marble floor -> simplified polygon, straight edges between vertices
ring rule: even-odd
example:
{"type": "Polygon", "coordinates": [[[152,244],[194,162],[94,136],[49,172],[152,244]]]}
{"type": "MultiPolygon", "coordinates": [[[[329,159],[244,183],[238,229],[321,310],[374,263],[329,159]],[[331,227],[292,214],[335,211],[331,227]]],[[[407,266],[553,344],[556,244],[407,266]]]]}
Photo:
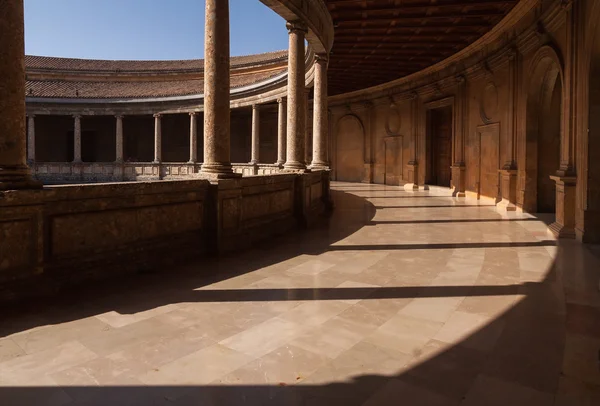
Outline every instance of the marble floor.
{"type": "Polygon", "coordinates": [[[572,241],[554,241],[543,221],[531,215],[499,212],[489,203],[453,198],[443,189],[414,193],[379,185],[333,183],[335,210],[330,220],[314,229],[290,234],[271,243],[219,260],[205,260],[182,269],[171,269],[95,285],[44,304],[30,303],[2,312],[0,320],[0,405],[23,405],[362,405],[493,406],[600,405],[600,295],[598,289],[600,258],[588,247],[572,241]]]}

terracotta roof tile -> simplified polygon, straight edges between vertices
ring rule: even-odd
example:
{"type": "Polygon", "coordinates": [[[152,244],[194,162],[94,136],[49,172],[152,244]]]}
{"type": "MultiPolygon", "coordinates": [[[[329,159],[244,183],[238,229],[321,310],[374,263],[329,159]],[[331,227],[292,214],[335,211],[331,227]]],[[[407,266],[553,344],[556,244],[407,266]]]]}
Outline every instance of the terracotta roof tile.
{"type": "MultiPolygon", "coordinates": [[[[84,71],[103,72],[148,72],[199,71],[203,69],[204,63],[203,59],[182,60],[144,61],[120,60],[100,60],[68,58],[37,56],[27,55],[25,60],[27,69],[32,70],[84,71]]],[[[287,56],[287,51],[283,50],[253,55],[231,57],[231,65],[234,67],[253,66],[252,65],[286,60],[287,56]]]]}
{"type": "MultiPolygon", "coordinates": [[[[26,95],[31,97],[99,99],[120,98],[135,98],[177,96],[182,96],[203,93],[203,79],[187,79],[185,80],[159,81],[83,81],[61,80],[27,80],[26,87],[26,95]]],[[[241,75],[232,75],[231,80],[231,87],[234,88],[248,85],[274,77],[286,71],[285,67],[277,70],[241,75]]]]}

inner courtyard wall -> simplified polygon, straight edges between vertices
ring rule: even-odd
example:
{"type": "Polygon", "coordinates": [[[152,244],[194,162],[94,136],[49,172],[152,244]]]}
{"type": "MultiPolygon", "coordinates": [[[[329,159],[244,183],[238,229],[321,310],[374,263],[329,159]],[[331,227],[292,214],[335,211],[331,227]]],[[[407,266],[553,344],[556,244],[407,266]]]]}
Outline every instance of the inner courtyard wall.
{"type": "Polygon", "coordinates": [[[445,106],[452,107],[452,194],[458,197],[466,196],[493,201],[502,210],[546,211],[555,209],[556,234],[584,239],[586,216],[590,222],[588,237],[595,235],[599,225],[596,220],[596,186],[590,184],[588,165],[593,166],[598,148],[593,148],[594,133],[588,136],[587,118],[589,111],[586,95],[595,92],[587,84],[589,76],[589,59],[593,52],[594,33],[594,18],[600,17],[600,7],[593,1],[531,1],[532,6],[528,13],[505,20],[503,35],[488,36],[473,44],[471,53],[465,52],[462,58],[450,58],[431,69],[387,84],[330,98],[331,126],[330,146],[332,179],[403,186],[409,190],[428,188],[426,174],[431,164],[428,152],[428,111],[445,106]],[[559,157],[549,163],[553,148],[559,150],[559,157]],[[551,145],[538,145],[538,138],[551,145]]]}

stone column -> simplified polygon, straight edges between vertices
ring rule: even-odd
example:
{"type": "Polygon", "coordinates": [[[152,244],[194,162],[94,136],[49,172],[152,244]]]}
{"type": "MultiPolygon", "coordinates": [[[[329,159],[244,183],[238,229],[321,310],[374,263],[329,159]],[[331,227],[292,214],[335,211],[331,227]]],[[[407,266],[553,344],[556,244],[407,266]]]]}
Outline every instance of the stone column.
{"type": "Polygon", "coordinates": [[[409,95],[411,102],[410,112],[412,132],[409,139],[409,160],[407,164],[407,175],[406,177],[408,182],[404,186],[405,191],[415,191],[419,190],[418,161],[418,147],[419,121],[418,94],[414,92],[409,95]]]}
{"type": "Polygon", "coordinates": [[[73,163],[82,163],[81,152],[81,115],[74,115],[74,140],[73,138],[74,146],[74,150],[73,163]]]}
{"type": "Polygon", "coordinates": [[[190,112],[190,155],[189,164],[193,164],[197,163],[197,112],[190,112]]]}
{"type": "Polygon", "coordinates": [[[260,155],[260,106],[255,103],[252,107],[252,132],[251,159],[250,163],[255,164],[255,165],[259,163],[260,155]]]}
{"type": "Polygon", "coordinates": [[[160,163],[162,154],[162,137],[161,118],[161,114],[154,114],[155,121],[154,140],[154,163],[160,163]]]}
{"type": "Polygon", "coordinates": [[[454,137],[453,152],[453,163],[451,168],[453,195],[455,197],[466,197],[466,191],[465,161],[464,156],[464,144],[466,136],[465,131],[467,124],[468,117],[467,106],[468,96],[466,78],[461,75],[456,78],[458,87],[457,92],[457,98],[455,106],[456,112],[455,111],[456,132],[454,137]]]}
{"type": "Polygon", "coordinates": [[[27,116],[28,121],[27,142],[27,161],[29,165],[35,163],[35,114],[31,114],[27,116]]]}
{"type": "Polygon", "coordinates": [[[0,190],[19,189],[37,186],[31,179],[31,172],[26,163],[25,104],[24,33],[23,0],[1,1],[0,12],[0,49],[2,53],[0,60],[0,190]]]}
{"type": "Polygon", "coordinates": [[[314,90],[313,121],[313,156],[311,166],[316,169],[324,169],[328,167],[328,129],[327,76],[327,70],[328,60],[326,55],[317,55],[315,67],[314,90]]]}
{"type": "Polygon", "coordinates": [[[206,0],[205,41],[204,92],[204,161],[202,167],[202,172],[208,175],[219,177],[230,177],[234,176],[230,160],[230,62],[229,1],[217,0],[206,0]]]}
{"type": "Polygon", "coordinates": [[[286,133],[287,125],[286,110],[287,108],[285,99],[280,98],[277,100],[278,104],[278,158],[276,164],[280,165],[280,166],[284,164],[286,159],[286,133]]]}
{"type": "Polygon", "coordinates": [[[517,157],[517,139],[518,123],[517,114],[519,96],[518,98],[519,80],[518,76],[519,70],[519,60],[517,50],[511,50],[508,55],[509,61],[509,81],[508,116],[508,126],[509,134],[506,147],[507,155],[507,159],[499,171],[502,200],[497,204],[497,208],[504,211],[516,211],[517,193],[517,167],[516,163],[517,157]]]}
{"type": "Polygon", "coordinates": [[[122,115],[115,115],[116,121],[116,163],[122,163],[124,159],[123,158],[123,125],[122,121],[123,117],[122,115]]]}
{"type": "Polygon", "coordinates": [[[304,108],[305,132],[304,161],[307,165],[310,163],[311,159],[312,146],[311,141],[311,128],[310,115],[309,102],[310,88],[305,88],[304,98],[303,102],[304,108]]]}
{"type": "Polygon", "coordinates": [[[306,165],[304,160],[305,138],[304,94],[305,92],[305,36],[307,32],[307,28],[299,22],[288,22],[287,26],[289,33],[288,76],[287,119],[288,119],[287,129],[286,162],[283,168],[291,170],[306,170],[306,165]]]}

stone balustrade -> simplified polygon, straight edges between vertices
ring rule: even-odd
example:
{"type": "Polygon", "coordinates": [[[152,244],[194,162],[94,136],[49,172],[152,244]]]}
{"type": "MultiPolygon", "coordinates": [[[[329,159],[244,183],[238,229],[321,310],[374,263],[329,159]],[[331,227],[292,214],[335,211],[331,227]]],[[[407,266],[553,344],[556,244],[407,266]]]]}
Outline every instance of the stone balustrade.
{"type": "Polygon", "coordinates": [[[4,237],[0,246],[0,301],[22,296],[52,293],[64,286],[128,272],[149,271],[209,254],[231,251],[312,223],[324,212],[329,200],[329,171],[316,171],[302,174],[288,173],[221,180],[212,183],[204,179],[86,184],[51,186],[36,190],[3,192],[0,202],[0,234],[4,237]]]}

